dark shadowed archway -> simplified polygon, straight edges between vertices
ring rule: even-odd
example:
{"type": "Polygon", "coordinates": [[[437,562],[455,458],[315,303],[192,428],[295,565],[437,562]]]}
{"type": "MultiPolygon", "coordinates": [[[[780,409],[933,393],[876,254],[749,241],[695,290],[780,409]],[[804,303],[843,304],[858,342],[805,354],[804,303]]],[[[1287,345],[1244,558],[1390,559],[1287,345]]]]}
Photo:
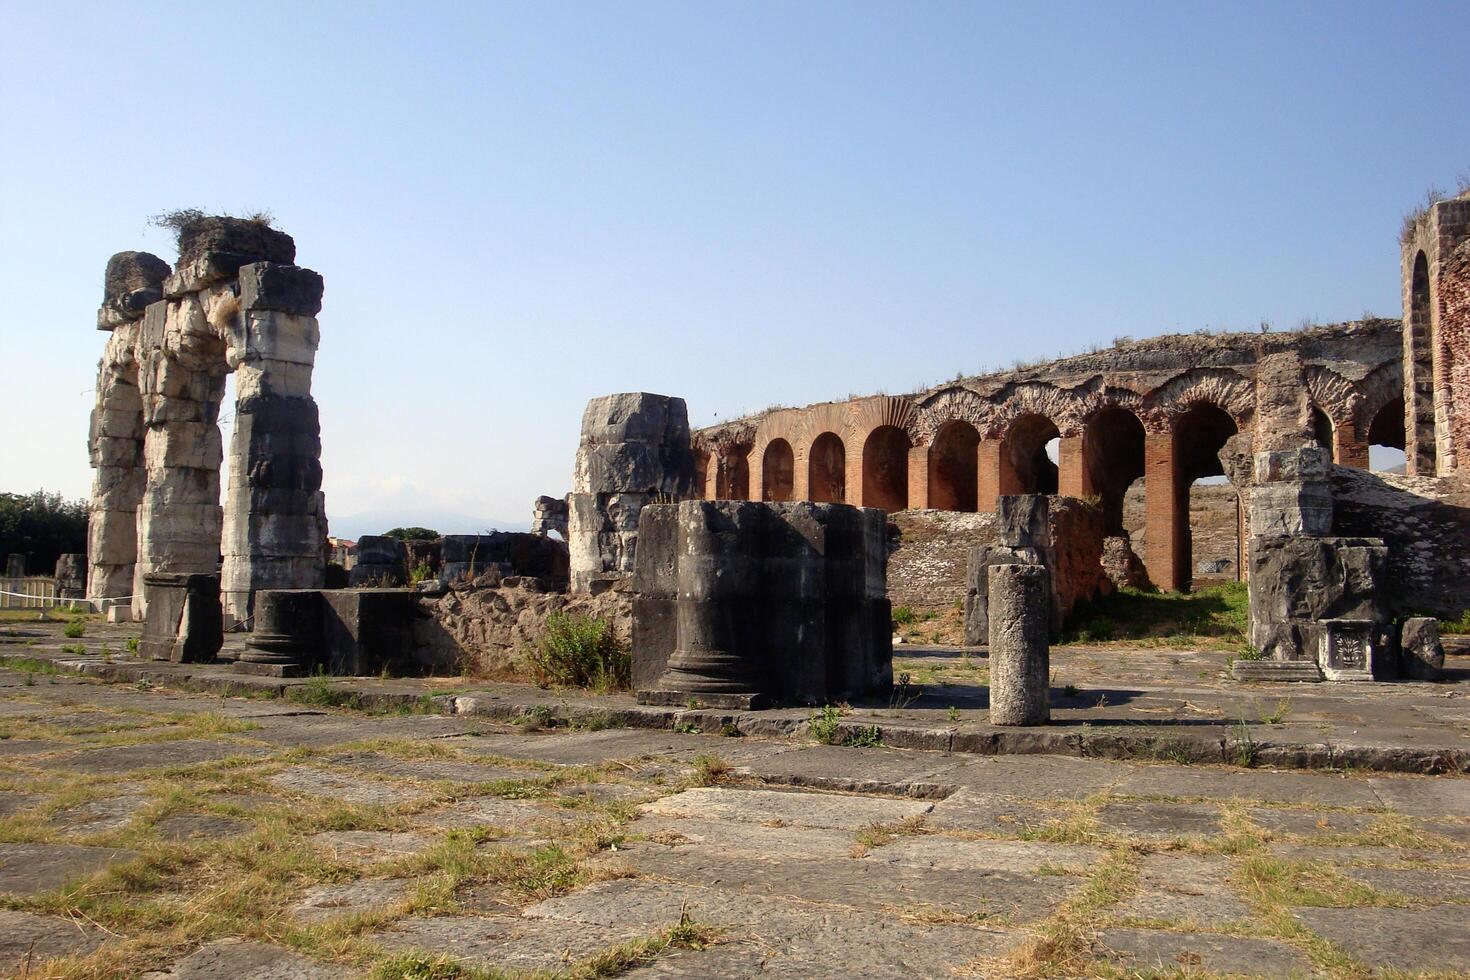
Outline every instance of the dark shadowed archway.
{"type": "Polygon", "coordinates": [[[1001,494],[1055,494],[1058,490],[1058,467],[1047,451],[1047,445],[1060,437],[1059,429],[1045,416],[1027,413],[1020,416],[1011,424],[1004,437],[1001,454],[1001,494]]]}
{"type": "Polygon", "coordinates": [[[944,424],[937,433],[930,448],[928,477],[929,507],[956,511],[971,512],[977,511],[978,489],[978,450],[980,435],[973,425],[961,420],[953,420],[944,424]]]}
{"type": "Polygon", "coordinates": [[[808,498],[814,502],[846,502],[846,460],[844,444],[838,436],[829,431],[818,436],[811,445],[808,462],[808,498]]]}
{"type": "Polygon", "coordinates": [[[1235,580],[1241,579],[1240,512],[1238,491],[1229,484],[1219,454],[1226,442],[1239,431],[1234,419],[1222,409],[1210,403],[1197,403],[1177,419],[1175,425],[1175,456],[1180,478],[1176,484],[1181,497],[1177,504],[1186,518],[1181,526],[1184,533],[1180,557],[1186,586],[1194,577],[1235,580]]]}
{"type": "Polygon", "coordinates": [[[763,455],[762,466],[762,501],[785,502],[793,499],[794,485],[794,455],[791,445],[784,439],[778,438],[772,440],[767,446],[763,455]]]}
{"type": "Polygon", "coordinates": [[[1406,465],[1405,402],[1401,396],[1388,401],[1376,414],[1370,423],[1368,435],[1370,469],[1382,472],[1403,473],[1406,465]]]}
{"type": "Polygon", "coordinates": [[[1087,468],[1088,484],[1100,500],[1104,514],[1106,532],[1111,535],[1123,534],[1124,500],[1130,485],[1144,475],[1145,431],[1141,422],[1133,412],[1119,407],[1111,407],[1096,413],[1088,420],[1084,433],[1084,463],[1087,468]]]}
{"type": "Polygon", "coordinates": [[[877,427],[868,437],[863,448],[863,506],[877,507],[890,512],[906,509],[908,505],[908,454],[911,444],[908,436],[903,430],[893,426],[886,425],[877,427]]]}

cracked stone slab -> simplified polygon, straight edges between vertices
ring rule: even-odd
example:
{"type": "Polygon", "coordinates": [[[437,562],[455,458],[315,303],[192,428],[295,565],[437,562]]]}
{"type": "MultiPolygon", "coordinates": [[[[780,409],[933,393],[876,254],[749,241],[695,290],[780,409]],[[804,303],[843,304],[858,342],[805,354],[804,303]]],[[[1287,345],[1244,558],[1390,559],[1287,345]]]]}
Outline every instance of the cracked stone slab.
{"type": "Polygon", "coordinates": [[[934,806],[928,801],[891,799],[818,793],[704,787],[687,790],[643,805],[640,809],[646,813],[671,816],[849,830],[855,831],[876,823],[893,823],[926,815],[934,806]]]}
{"type": "Polygon", "coordinates": [[[646,814],[628,826],[631,832],[667,846],[698,848],[714,854],[738,854],[759,858],[846,857],[851,855],[856,844],[851,831],[791,826],[776,826],[738,821],[711,820],[689,817],[664,817],[646,814]]]}
{"type": "Polygon", "coordinates": [[[1300,908],[1292,911],[1312,931],[1338,945],[1357,958],[1373,966],[1410,970],[1470,970],[1470,906],[1438,906],[1430,910],[1383,908],[1300,908]]]}
{"type": "Polygon", "coordinates": [[[540,827],[567,826],[589,816],[574,809],[561,808],[534,800],[510,799],[488,796],[458,801],[446,807],[420,814],[413,819],[425,826],[442,829],[451,829],[490,826],[519,831],[540,827]]]}
{"type": "Polygon", "coordinates": [[[1190,767],[1166,765],[1131,766],[1111,788],[1119,796],[1148,796],[1203,799],[1224,802],[1239,798],[1275,803],[1298,804],[1304,803],[1343,807],[1348,806],[1379,807],[1383,805],[1369,780],[1352,780],[1324,773],[1229,769],[1221,767],[1190,767]]]}
{"type": "Polygon", "coordinates": [[[113,864],[122,863],[135,858],[135,852],[121,849],[58,844],[40,844],[0,843],[0,893],[15,896],[28,896],[48,891],[75,880],[92,875],[113,864]]]}
{"type": "Polygon", "coordinates": [[[1186,836],[1212,836],[1219,832],[1221,813],[1219,807],[1206,804],[1185,804],[1161,802],[1115,801],[1104,805],[1098,813],[1098,822],[1106,829],[1120,832],[1126,836],[1154,839],[1167,839],[1186,836]]]}
{"type": "Polygon", "coordinates": [[[1017,836],[1025,832],[1063,819],[1067,814],[1024,801],[982,792],[963,786],[950,796],[935,803],[926,821],[926,826],[939,829],[962,830],[1017,836]]]}
{"type": "Polygon", "coordinates": [[[1231,865],[1228,859],[1169,853],[1145,854],[1141,861],[1136,894],[1116,910],[1118,915],[1125,918],[1189,922],[1210,926],[1238,920],[1250,920],[1253,915],[1251,907],[1233,892],[1229,884],[1231,865]]]}
{"type": "Polygon", "coordinates": [[[1145,929],[1109,929],[1102,934],[1099,944],[1107,957],[1142,970],[1174,971],[1256,975],[1273,977],[1306,975],[1313,972],[1312,964],[1300,951],[1280,940],[1195,933],[1179,933],[1145,929]]]}
{"type": "Polygon", "coordinates": [[[721,927],[723,943],[704,952],[718,955],[679,954],[630,974],[641,976],[834,976],[889,977],[944,976],[973,961],[1000,953],[1015,941],[1008,932],[974,926],[910,921],[889,912],[877,913],[794,903],[781,897],[747,896],[732,904],[723,893],[699,886],[632,880],[598,883],[570,894],[538,903],[525,911],[526,917],[562,920],[611,929],[626,928],[647,935],[677,923],[685,910],[695,920],[721,927]]]}
{"type": "Polygon", "coordinates": [[[853,908],[897,912],[928,909],[980,920],[1030,921],[1047,916],[1079,885],[1079,880],[1065,875],[1023,875],[999,871],[959,871],[886,864],[848,858],[761,858],[688,847],[671,847],[645,842],[632,842],[604,861],[649,875],[676,881],[696,881],[713,889],[749,895],[784,896],[802,901],[853,908]]]}
{"type": "Polygon", "coordinates": [[[206,945],[177,961],[170,971],[144,974],[140,980],[347,980],[354,974],[346,968],[313,960],[283,948],[264,943],[235,939],[227,939],[206,945]]]}
{"type": "Polygon", "coordinates": [[[219,815],[196,813],[175,813],[155,822],[153,826],[154,832],[167,840],[178,841],[223,840],[243,835],[252,829],[250,824],[243,820],[219,815]]]}
{"type": "Polygon", "coordinates": [[[267,752],[262,747],[209,739],[182,739],[173,741],[107,746],[82,750],[45,761],[44,768],[98,774],[119,774],[217,761],[232,757],[259,757],[267,752]]]}
{"type": "Polygon", "coordinates": [[[384,831],[330,831],[312,835],[306,838],[308,842],[326,851],[333,859],[354,862],[378,862],[402,858],[422,852],[429,844],[425,838],[415,833],[384,831]]]}
{"type": "Polygon", "coordinates": [[[52,815],[52,823],[74,834],[89,834],[109,832],[123,828],[130,824],[138,813],[150,803],[149,797],[142,794],[125,794],[91,801],[65,808],[52,815]]]}
{"type": "Polygon", "coordinates": [[[266,779],[277,787],[316,796],[330,798],[346,803],[373,806],[388,806],[425,799],[425,795],[400,785],[352,773],[342,772],[320,765],[302,765],[289,768],[266,779]]]}
{"type": "Polygon", "coordinates": [[[0,816],[8,816],[29,810],[39,805],[40,797],[33,794],[22,792],[0,791],[0,816]]]}
{"type": "Polygon", "coordinates": [[[309,888],[300,900],[289,911],[300,921],[315,923],[399,901],[408,895],[414,884],[409,879],[364,879],[350,882],[321,884],[309,888]]]}
{"type": "Polygon", "coordinates": [[[413,917],[399,921],[385,931],[368,935],[371,940],[389,949],[419,950],[456,957],[476,966],[501,970],[552,971],[563,969],[568,962],[587,958],[616,944],[645,935],[641,930],[595,928],[583,923],[493,915],[452,915],[439,917],[413,917]]]}
{"type": "Polygon", "coordinates": [[[1249,810],[1248,815],[1251,821],[1274,834],[1287,834],[1304,837],[1311,837],[1355,833],[1367,828],[1378,818],[1375,814],[1338,811],[1289,808],[1256,807],[1249,810]]]}
{"type": "Polygon", "coordinates": [[[511,769],[470,761],[431,758],[419,759],[404,759],[380,753],[363,752],[334,756],[325,764],[377,774],[422,780],[446,780],[462,783],[484,783],[513,780],[537,779],[545,774],[537,770],[511,769]]]}
{"type": "Polygon", "coordinates": [[[71,743],[41,739],[24,739],[10,738],[0,740],[0,757],[8,757],[12,756],[21,757],[52,752],[72,747],[71,743]]]}
{"type": "Polygon", "coordinates": [[[1102,849],[1085,845],[991,840],[957,840],[940,836],[926,835],[905,837],[869,851],[864,857],[865,861],[958,871],[1002,871],[1025,875],[1035,874],[1046,866],[1079,874],[1101,861],[1106,854],[1102,849]]]}
{"type": "MultiPolygon", "coordinates": [[[[0,910],[0,976],[27,976],[27,964],[34,970],[46,959],[71,955],[86,955],[96,950],[109,938],[106,933],[87,923],[57,916],[36,914],[18,911],[0,910]]],[[[45,975],[44,969],[29,975],[45,975]]]]}
{"type": "Polygon", "coordinates": [[[1470,869],[1435,869],[1415,867],[1350,867],[1342,869],[1343,874],[1380,892],[1396,892],[1432,903],[1470,899],[1470,869]]]}

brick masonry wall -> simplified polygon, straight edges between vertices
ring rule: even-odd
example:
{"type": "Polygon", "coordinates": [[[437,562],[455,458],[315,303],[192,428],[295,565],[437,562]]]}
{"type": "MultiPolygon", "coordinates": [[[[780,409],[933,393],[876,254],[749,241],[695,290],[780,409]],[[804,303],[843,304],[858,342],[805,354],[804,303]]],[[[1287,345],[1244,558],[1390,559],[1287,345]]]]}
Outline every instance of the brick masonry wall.
{"type": "MultiPolygon", "coordinates": [[[[1196,581],[1207,579],[1235,580],[1237,576],[1237,554],[1238,526],[1235,489],[1227,484],[1193,486],[1190,497],[1190,524],[1193,535],[1192,550],[1193,576],[1196,581]],[[1222,561],[1227,562],[1221,570],[1205,571],[1222,561]]],[[[1134,553],[1141,555],[1145,554],[1145,502],[1143,480],[1137,480],[1125,494],[1123,521],[1125,530],[1129,532],[1134,553]]]]}
{"type": "Polygon", "coordinates": [[[967,513],[933,510],[911,510],[890,514],[889,521],[899,532],[897,540],[891,538],[888,570],[888,596],[894,606],[906,605],[916,609],[942,609],[964,600],[969,549],[993,541],[995,516],[991,513],[967,513]]]}

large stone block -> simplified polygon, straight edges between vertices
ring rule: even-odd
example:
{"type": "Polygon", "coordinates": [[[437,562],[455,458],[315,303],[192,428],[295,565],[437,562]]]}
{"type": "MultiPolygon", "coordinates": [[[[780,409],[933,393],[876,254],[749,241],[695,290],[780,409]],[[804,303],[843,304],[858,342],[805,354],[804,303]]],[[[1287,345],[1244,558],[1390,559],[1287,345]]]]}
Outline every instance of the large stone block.
{"type": "Polygon", "coordinates": [[[407,672],[414,663],[412,653],[414,620],[418,615],[416,593],[410,589],[388,589],[358,590],[348,589],[323,592],[323,646],[327,671],[335,675],[380,675],[385,671],[395,674],[407,672]]]}
{"type": "Polygon", "coordinates": [[[692,696],[707,704],[755,704],[769,699],[798,703],[822,703],[883,693],[891,683],[891,628],[882,588],[874,598],[871,579],[884,579],[883,514],[840,504],[685,501],[682,505],[658,504],[643,508],[634,576],[639,594],[634,606],[634,675],[643,700],[678,704],[692,696]],[[871,573],[864,565],[875,559],[880,567],[871,573]]]}
{"type": "Polygon", "coordinates": [[[178,574],[151,572],[143,576],[148,598],[141,650],[146,657],[178,663],[200,663],[212,661],[223,643],[223,621],[220,600],[219,577],[211,574],[178,574]]]}
{"type": "Polygon", "coordinates": [[[186,468],[218,470],[223,460],[222,438],[218,426],[211,422],[179,421],[148,429],[144,444],[144,460],[149,473],[167,468],[186,468]]]}
{"type": "Polygon", "coordinates": [[[568,578],[568,551],[564,544],[531,533],[498,531],[483,535],[446,535],[441,539],[440,552],[443,569],[448,570],[453,566],[465,566],[459,571],[468,572],[476,565],[482,570],[492,566],[499,566],[503,574],[535,577],[560,582],[568,578]]]}
{"type": "Polygon", "coordinates": [[[581,436],[583,445],[604,444],[639,443],[662,445],[687,445],[689,440],[687,407],[683,398],[641,392],[608,395],[590,400],[585,408],[582,421],[581,436]]]}
{"type": "Polygon", "coordinates": [[[1403,621],[1400,636],[1400,664],[1406,678],[1418,680],[1435,680],[1442,676],[1445,654],[1440,635],[1437,620],[1429,617],[1411,617],[1403,621]]]}
{"type": "Polygon", "coordinates": [[[246,264],[239,269],[240,303],[245,310],[271,310],[304,316],[313,317],[320,311],[324,285],[322,277],[314,271],[296,266],[267,262],[246,264]]]}
{"type": "Polygon", "coordinates": [[[92,511],[88,531],[88,553],[93,563],[111,565],[133,565],[137,556],[137,511],[92,511]]]}
{"type": "Polygon", "coordinates": [[[1047,496],[1040,494],[1002,495],[997,502],[996,532],[999,545],[1015,548],[1046,548],[1051,546],[1049,515],[1050,502],[1047,496]]]}
{"type": "Polygon", "coordinates": [[[140,318],[147,306],[163,298],[162,284],[171,271],[167,263],[151,253],[135,251],[124,251],[113,255],[107,263],[104,279],[104,295],[98,323],[100,329],[111,329],[123,322],[140,318]]]}
{"type": "Polygon", "coordinates": [[[201,215],[196,220],[185,222],[178,232],[179,266],[184,265],[210,253],[222,253],[239,257],[242,261],[236,264],[236,269],[248,262],[261,262],[293,264],[295,256],[295,245],[291,236],[270,226],[264,222],[247,218],[201,215]]]}
{"type": "Polygon", "coordinates": [[[687,446],[662,446],[637,443],[585,445],[577,450],[573,485],[583,492],[612,493],[634,492],[685,495],[691,490],[693,479],[693,457],[687,446]]]}
{"type": "Polygon", "coordinates": [[[267,310],[251,310],[244,313],[240,335],[231,339],[231,358],[244,361],[266,359],[312,366],[320,340],[319,325],[314,317],[267,310]]]}
{"type": "Polygon", "coordinates": [[[1330,487],[1325,481],[1307,482],[1283,482],[1259,484],[1250,488],[1250,513],[1251,531],[1253,535],[1270,537],[1294,535],[1322,536],[1330,534],[1332,529],[1333,501],[1330,487]]]}
{"type": "Polygon", "coordinates": [[[1257,537],[1251,539],[1249,588],[1252,623],[1308,622],[1329,619],[1363,619],[1378,622],[1387,621],[1381,593],[1387,566],[1387,550],[1378,539],[1323,537],[1257,537]]]}
{"type": "Polygon", "coordinates": [[[1328,477],[1331,466],[1330,452],[1318,445],[1287,450],[1256,453],[1254,459],[1255,481],[1259,483],[1288,482],[1308,482],[1324,480],[1328,477]]]}

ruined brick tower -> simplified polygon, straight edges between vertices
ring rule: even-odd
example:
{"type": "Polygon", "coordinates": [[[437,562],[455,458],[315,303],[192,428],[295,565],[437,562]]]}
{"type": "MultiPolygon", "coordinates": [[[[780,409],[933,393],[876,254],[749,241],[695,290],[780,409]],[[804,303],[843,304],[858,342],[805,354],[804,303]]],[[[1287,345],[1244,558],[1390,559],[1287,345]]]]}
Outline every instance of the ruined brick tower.
{"type": "Polygon", "coordinates": [[[1403,299],[1405,437],[1408,473],[1424,476],[1448,475],[1458,469],[1457,448],[1470,444],[1470,408],[1455,408],[1470,395],[1470,194],[1431,204],[1407,223],[1401,242],[1401,268],[1403,299]]]}

